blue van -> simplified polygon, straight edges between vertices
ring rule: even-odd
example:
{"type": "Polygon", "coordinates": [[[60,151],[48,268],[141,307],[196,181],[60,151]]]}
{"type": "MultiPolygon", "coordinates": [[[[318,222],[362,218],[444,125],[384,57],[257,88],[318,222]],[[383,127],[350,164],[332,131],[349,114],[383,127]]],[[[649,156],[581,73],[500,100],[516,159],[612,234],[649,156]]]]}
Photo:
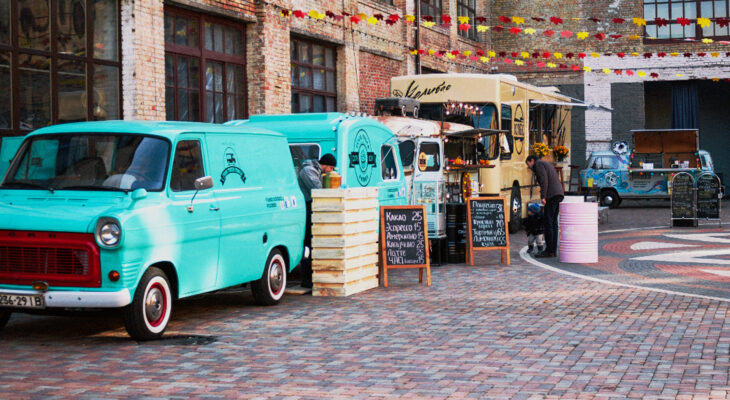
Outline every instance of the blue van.
{"type": "Polygon", "coordinates": [[[107,121],[64,124],[37,130],[26,137],[0,185],[0,328],[6,324],[12,312],[35,311],[57,308],[122,308],[127,332],[138,341],[161,337],[169,321],[174,300],[250,282],[256,303],[267,305],[277,304],[284,294],[287,272],[301,261],[306,211],[285,136],[250,126],[235,127],[200,123],[107,121]]]}
{"type": "Polygon", "coordinates": [[[248,120],[229,121],[224,125],[271,130],[284,134],[289,142],[294,163],[297,170],[306,159],[319,159],[323,154],[332,153],[337,159],[337,171],[341,175],[342,187],[379,187],[379,205],[407,205],[406,182],[399,152],[399,142],[391,130],[381,123],[371,118],[354,116],[341,113],[313,113],[307,114],[265,115],[253,116],[248,120]]]}

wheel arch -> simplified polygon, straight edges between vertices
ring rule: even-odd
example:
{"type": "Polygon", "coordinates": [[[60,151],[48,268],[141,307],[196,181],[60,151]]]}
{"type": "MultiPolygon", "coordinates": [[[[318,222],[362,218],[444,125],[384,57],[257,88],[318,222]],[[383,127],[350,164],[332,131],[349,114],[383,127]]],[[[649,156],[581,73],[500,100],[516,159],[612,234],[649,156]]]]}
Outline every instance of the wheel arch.
{"type": "Polygon", "coordinates": [[[150,268],[154,267],[159,269],[163,271],[167,277],[169,281],[171,288],[173,301],[179,298],[179,278],[176,269],[172,263],[167,261],[160,261],[152,264],[145,269],[145,271],[142,271],[142,275],[150,268]]]}

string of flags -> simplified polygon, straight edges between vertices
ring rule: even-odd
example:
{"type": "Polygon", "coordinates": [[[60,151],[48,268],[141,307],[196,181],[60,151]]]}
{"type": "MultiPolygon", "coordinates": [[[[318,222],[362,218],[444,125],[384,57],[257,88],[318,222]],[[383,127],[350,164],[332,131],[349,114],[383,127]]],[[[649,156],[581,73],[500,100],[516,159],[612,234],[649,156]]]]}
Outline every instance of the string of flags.
{"type": "MultiPolygon", "coordinates": [[[[658,18],[651,20],[637,17],[629,19],[616,17],[603,19],[594,17],[586,18],[537,17],[501,16],[497,17],[499,24],[486,24],[490,20],[485,17],[479,17],[457,16],[458,30],[467,31],[473,28],[478,32],[494,31],[513,34],[536,35],[566,39],[574,38],[580,40],[591,38],[601,41],[607,39],[619,39],[624,37],[635,40],[656,38],[639,35],[626,35],[615,33],[576,31],[557,28],[565,26],[566,20],[575,21],[590,21],[597,24],[603,22],[615,25],[620,25],[628,23],[641,27],[651,24],[661,27],[676,23],[684,27],[695,23],[702,28],[706,28],[715,23],[718,27],[723,28],[730,26],[730,18],[723,17],[690,19],[681,17],[673,20],[658,18]],[[552,28],[544,29],[538,29],[523,26],[529,20],[538,23],[552,24],[552,28]]],[[[413,24],[417,21],[414,15],[385,14],[379,13],[371,15],[363,13],[351,14],[346,12],[336,13],[329,11],[322,12],[312,9],[307,11],[298,9],[292,10],[281,8],[280,15],[285,18],[291,18],[321,20],[327,19],[339,22],[348,21],[353,24],[363,24],[377,25],[381,23],[392,26],[399,22],[413,24]]],[[[449,28],[454,22],[449,14],[444,14],[439,17],[438,24],[444,28],[449,28]]],[[[427,27],[437,26],[437,18],[426,15],[421,17],[420,23],[427,27]]],[[[707,37],[699,40],[692,38],[684,38],[680,41],[700,41],[704,43],[711,43],[730,44],[729,40],[716,41],[707,37]]]]}
{"type": "Polygon", "coordinates": [[[616,56],[622,59],[627,58],[642,58],[646,59],[672,57],[683,57],[687,58],[696,57],[707,57],[718,58],[724,55],[724,57],[730,57],[730,52],[699,52],[695,53],[685,52],[661,52],[653,53],[647,52],[643,53],[635,52],[628,53],[622,52],[613,53],[583,52],[576,53],[572,52],[526,51],[484,51],[480,50],[474,51],[467,50],[463,51],[455,50],[412,49],[408,51],[413,55],[427,55],[452,59],[462,56],[464,58],[470,57],[473,61],[479,60],[510,57],[519,61],[523,61],[520,65],[531,59],[552,59],[556,60],[567,59],[573,59],[580,60],[588,58],[593,58],[597,59],[603,56],[616,56]]]}

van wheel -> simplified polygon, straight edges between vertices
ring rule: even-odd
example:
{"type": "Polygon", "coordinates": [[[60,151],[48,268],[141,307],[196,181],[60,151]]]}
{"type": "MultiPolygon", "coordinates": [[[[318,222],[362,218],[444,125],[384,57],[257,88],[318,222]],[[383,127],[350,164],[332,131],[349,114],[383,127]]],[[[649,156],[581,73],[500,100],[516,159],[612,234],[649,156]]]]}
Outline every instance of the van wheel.
{"type": "Polygon", "coordinates": [[[282,254],[279,250],[273,250],[268,257],[263,275],[260,279],[251,283],[251,288],[254,299],[257,304],[267,306],[278,304],[282,297],[286,289],[287,273],[287,267],[286,262],[282,254]]]}
{"type": "Polygon", "coordinates": [[[621,202],[620,198],[615,190],[609,189],[610,190],[605,190],[601,192],[600,197],[600,203],[602,206],[606,206],[612,209],[617,208],[621,202]]]}
{"type": "Polygon", "coordinates": [[[140,341],[152,340],[161,337],[168,324],[172,309],[172,297],[168,278],[162,270],[151,266],[143,276],[135,292],[132,303],[123,309],[123,314],[126,330],[133,339],[140,341]]]}
{"type": "Polygon", "coordinates": [[[509,233],[513,234],[517,232],[521,228],[522,210],[522,206],[521,193],[518,185],[512,187],[509,206],[510,208],[510,212],[509,233]]]}
{"type": "Polygon", "coordinates": [[[12,313],[10,311],[0,310],[0,330],[2,330],[8,322],[12,313]]]}

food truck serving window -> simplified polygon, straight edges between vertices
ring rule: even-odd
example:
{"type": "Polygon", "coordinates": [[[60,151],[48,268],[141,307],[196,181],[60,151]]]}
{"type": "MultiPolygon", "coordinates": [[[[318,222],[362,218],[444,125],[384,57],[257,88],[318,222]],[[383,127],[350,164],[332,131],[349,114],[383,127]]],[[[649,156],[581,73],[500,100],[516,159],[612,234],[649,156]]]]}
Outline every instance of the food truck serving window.
{"type": "Polygon", "coordinates": [[[440,167],[440,149],[438,143],[433,143],[425,142],[420,144],[418,155],[418,167],[420,171],[429,172],[435,171],[439,171],[440,167]]]}
{"type": "Polygon", "coordinates": [[[290,144],[290,150],[295,167],[298,172],[301,167],[302,163],[307,160],[312,160],[314,159],[319,160],[321,152],[321,147],[317,144],[290,144]]]}

